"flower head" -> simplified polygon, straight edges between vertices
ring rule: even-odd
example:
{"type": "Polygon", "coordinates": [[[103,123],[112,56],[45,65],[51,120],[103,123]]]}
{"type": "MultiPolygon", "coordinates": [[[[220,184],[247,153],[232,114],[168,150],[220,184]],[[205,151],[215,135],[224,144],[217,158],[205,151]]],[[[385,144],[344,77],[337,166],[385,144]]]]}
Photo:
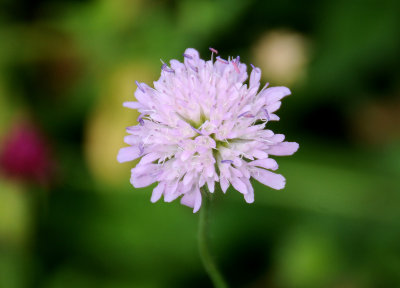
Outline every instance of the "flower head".
{"type": "Polygon", "coordinates": [[[268,155],[291,155],[299,148],[297,143],[284,141],[284,135],[276,134],[265,128],[268,122],[280,120],[275,113],[280,107],[282,98],[290,94],[290,90],[285,87],[275,87],[267,88],[268,84],[259,91],[261,71],[252,65],[252,70],[248,84],[244,84],[248,77],[246,65],[240,62],[240,57],[226,60],[218,57],[213,62],[213,55],[218,52],[212,48],[212,58],[208,61],[200,59],[199,54],[195,49],[190,48],[185,51],[183,63],[172,59],[169,66],[163,63],[159,80],[154,83],[154,89],[143,83],[136,82],[138,87],[135,94],[137,102],[124,102],[125,107],[136,109],[141,113],[138,119],[139,124],[126,128],[129,135],[125,137],[125,142],[131,146],[121,148],[117,158],[119,162],[131,161],[138,158],[142,158],[131,172],[131,183],[135,188],[145,187],[157,181],[150,200],[155,203],[163,194],[165,202],[169,202],[181,196],[181,203],[193,208],[196,213],[201,206],[202,198],[200,188],[206,185],[212,194],[218,181],[223,193],[231,185],[244,196],[246,202],[250,203],[254,202],[254,190],[250,182],[251,177],[264,184],[275,189],[282,189],[285,185],[285,177],[270,171],[278,169],[278,163],[268,155]]]}

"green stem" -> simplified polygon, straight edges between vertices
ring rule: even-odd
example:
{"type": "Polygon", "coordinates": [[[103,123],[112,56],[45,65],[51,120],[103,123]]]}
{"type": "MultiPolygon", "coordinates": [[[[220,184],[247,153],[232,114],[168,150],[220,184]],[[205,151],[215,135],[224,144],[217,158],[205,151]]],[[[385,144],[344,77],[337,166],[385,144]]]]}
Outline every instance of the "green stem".
{"type": "Polygon", "coordinates": [[[210,206],[213,194],[210,193],[206,187],[201,189],[203,201],[202,206],[200,210],[200,214],[198,235],[199,239],[199,250],[202,262],[206,271],[211,279],[211,280],[215,288],[226,288],[227,286],[213,259],[209,250],[208,243],[208,230],[209,218],[210,206]]]}

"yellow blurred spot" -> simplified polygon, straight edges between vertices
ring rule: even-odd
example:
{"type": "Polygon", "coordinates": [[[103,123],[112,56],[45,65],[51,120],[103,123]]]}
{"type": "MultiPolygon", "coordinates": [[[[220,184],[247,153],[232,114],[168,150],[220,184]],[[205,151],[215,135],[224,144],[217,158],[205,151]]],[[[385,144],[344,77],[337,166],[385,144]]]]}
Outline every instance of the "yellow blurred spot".
{"type": "Polygon", "coordinates": [[[281,85],[289,85],[302,79],[306,73],[306,65],[308,64],[309,52],[309,44],[306,38],[301,34],[295,32],[284,30],[274,30],[264,34],[256,44],[253,49],[254,59],[254,64],[262,69],[263,76],[267,81],[281,85]]]}
{"type": "Polygon", "coordinates": [[[25,192],[22,186],[0,179],[0,243],[6,243],[9,245],[19,247],[27,244],[31,233],[30,229],[32,222],[30,206],[30,197],[25,192]]]}
{"type": "Polygon", "coordinates": [[[88,120],[86,129],[85,150],[86,157],[93,176],[102,184],[116,185],[125,182],[129,183],[130,173],[130,168],[134,168],[135,162],[120,164],[116,159],[119,149],[128,145],[123,142],[124,135],[128,135],[125,129],[129,126],[136,125],[139,114],[136,110],[129,109],[122,106],[123,102],[128,101],[135,101],[133,94],[136,89],[135,80],[149,84],[151,87],[151,81],[156,78],[156,72],[146,65],[134,63],[136,64],[126,64],[117,67],[115,71],[104,81],[104,93],[100,96],[98,105],[93,110],[88,120]]]}

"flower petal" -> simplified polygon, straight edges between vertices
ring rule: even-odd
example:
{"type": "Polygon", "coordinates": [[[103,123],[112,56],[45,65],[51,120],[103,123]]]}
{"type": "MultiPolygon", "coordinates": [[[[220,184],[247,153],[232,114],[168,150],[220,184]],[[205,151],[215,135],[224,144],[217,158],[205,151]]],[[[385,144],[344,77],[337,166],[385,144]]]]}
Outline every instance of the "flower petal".
{"type": "Polygon", "coordinates": [[[255,167],[251,174],[252,174],[253,179],[254,178],[261,183],[277,190],[283,189],[285,185],[286,180],[285,179],[282,175],[273,173],[273,172],[260,168],[255,167]]]}
{"type": "Polygon", "coordinates": [[[265,97],[265,104],[268,105],[269,105],[277,101],[278,101],[284,97],[289,95],[291,94],[290,90],[286,87],[280,86],[276,86],[278,87],[271,87],[266,89],[262,92],[262,96],[265,97]]]}
{"type": "Polygon", "coordinates": [[[230,181],[233,187],[238,191],[243,194],[247,194],[248,192],[246,185],[243,181],[236,177],[234,177],[230,179],[230,181]]]}
{"type": "Polygon", "coordinates": [[[207,185],[210,192],[213,193],[215,189],[215,181],[211,178],[207,178],[207,185]]]}
{"type": "Polygon", "coordinates": [[[269,154],[279,156],[284,156],[291,155],[297,151],[299,147],[299,144],[295,142],[282,142],[269,147],[266,151],[269,154]]]}
{"type": "Polygon", "coordinates": [[[266,158],[268,159],[262,159],[253,161],[248,163],[248,165],[252,166],[256,166],[261,167],[266,169],[275,170],[278,168],[278,164],[277,163],[274,159],[270,158],[266,158]]]}
{"type": "Polygon", "coordinates": [[[164,191],[165,187],[165,182],[160,182],[153,190],[151,198],[151,202],[154,203],[158,201],[161,197],[164,191]]]}
{"type": "Polygon", "coordinates": [[[174,200],[180,196],[181,195],[180,191],[177,190],[179,183],[180,182],[176,181],[166,185],[164,193],[164,201],[166,202],[170,202],[174,200]]]}
{"type": "Polygon", "coordinates": [[[149,153],[142,157],[139,163],[141,165],[148,164],[160,158],[161,156],[161,154],[159,153],[149,153]]]}
{"type": "Polygon", "coordinates": [[[193,213],[195,213],[200,209],[202,201],[202,198],[201,193],[198,187],[193,191],[193,189],[191,192],[184,194],[182,198],[181,199],[181,204],[185,205],[189,207],[193,208],[193,213]]]}
{"type": "Polygon", "coordinates": [[[141,103],[134,101],[127,101],[129,102],[125,102],[124,101],[123,106],[131,109],[139,109],[144,107],[141,103]]]}
{"type": "Polygon", "coordinates": [[[245,183],[247,187],[248,193],[244,194],[244,198],[247,203],[253,203],[254,201],[254,190],[249,180],[247,179],[243,180],[244,184],[245,183]]]}
{"type": "Polygon", "coordinates": [[[202,196],[200,191],[197,187],[197,190],[195,192],[195,200],[193,213],[195,213],[200,209],[202,202],[202,196]]]}
{"type": "Polygon", "coordinates": [[[134,146],[129,146],[131,147],[124,147],[119,150],[117,157],[118,162],[122,163],[125,162],[134,160],[140,157],[140,152],[138,147],[134,146]]]}
{"type": "Polygon", "coordinates": [[[221,176],[220,183],[221,189],[223,192],[224,193],[226,192],[229,186],[230,185],[228,180],[226,178],[222,177],[221,176]]]}
{"type": "Polygon", "coordinates": [[[267,109],[270,114],[276,111],[280,108],[282,102],[281,101],[277,101],[269,105],[267,105],[267,109]]]}
{"type": "Polygon", "coordinates": [[[156,179],[153,177],[149,175],[145,175],[135,176],[132,173],[131,180],[131,184],[136,188],[142,188],[150,185],[155,182],[156,182],[156,179]]]}
{"type": "Polygon", "coordinates": [[[250,75],[249,86],[251,88],[257,87],[257,90],[260,85],[261,72],[260,68],[256,67],[252,70],[252,71],[250,75]]]}

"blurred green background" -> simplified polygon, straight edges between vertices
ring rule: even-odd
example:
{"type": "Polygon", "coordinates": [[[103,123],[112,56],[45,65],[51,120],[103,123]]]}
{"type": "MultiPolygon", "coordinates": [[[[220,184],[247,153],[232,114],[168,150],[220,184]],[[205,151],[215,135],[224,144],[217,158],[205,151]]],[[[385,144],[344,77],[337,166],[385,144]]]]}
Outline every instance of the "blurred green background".
{"type": "Polygon", "coordinates": [[[203,270],[198,254],[196,236],[198,215],[178,203],[150,203],[151,187],[135,190],[129,182],[131,164],[117,164],[116,159],[117,150],[124,146],[125,127],[136,123],[135,112],[122,107],[122,102],[132,98],[136,80],[150,84],[159,77],[161,59],[181,59],[184,48],[191,47],[199,50],[203,58],[209,58],[209,46],[219,49],[221,57],[240,55],[243,62],[255,64],[263,70],[263,82],[291,87],[292,95],[284,100],[279,115],[282,121],[269,125],[276,132],[287,134],[287,140],[300,143],[300,150],[293,156],[278,159],[281,173],[288,179],[286,189],[277,192],[256,182],[255,203],[248,206],[238,192],[231,190],[217,198],[213,208],[211,231],[212,249],[231,287],[309,288],[318,287],[345,288],[400,287],[400,2],[396,0],[367,1],[325,0],[242,1],[236,0],[181,1],[109,0],[70,1],[30,0],[0,0],[0,148],[2,155],[0,183],[0,287],[55,287],[210,287],[211,283],[203,270]]]}

